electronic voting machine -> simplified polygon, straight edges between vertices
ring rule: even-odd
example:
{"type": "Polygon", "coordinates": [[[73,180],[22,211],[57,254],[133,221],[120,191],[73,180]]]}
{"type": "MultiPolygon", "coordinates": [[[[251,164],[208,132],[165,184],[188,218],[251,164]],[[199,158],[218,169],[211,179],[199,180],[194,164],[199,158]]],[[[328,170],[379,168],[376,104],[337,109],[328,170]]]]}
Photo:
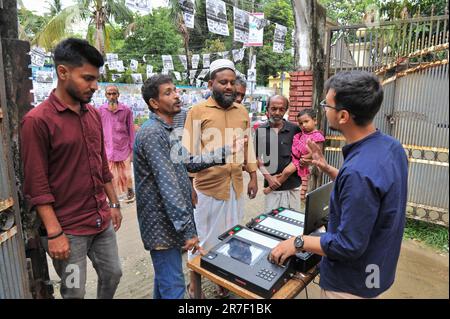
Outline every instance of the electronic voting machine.
{"type": "MultiPolygon", "coordinates": [[[[249,228],[274,237],[281,240],[285,240],[300,235],[304,233],[304,213],[281,207],[266,214],[261,214],[250,221],[247,225],[249,228]]],[[[309,252],[301,252],[296,254],[295,258],[291,262],[294,269],[301,272],[306,272],[320,261],[321,257],[309,252]]]]}
{"type": "Polygon", "coordinates": [[[294,272],[291,263],[291,259],[287,260],[284,266],[279,266],[268,261],[268,256],[270,252],[280,241],[280,240],[250,229],[237,225],[219,237],[222,241],[201,258],[201,266],[209,271],[265,298],[269,298],[279,290],[290,278],[294,272]]]}

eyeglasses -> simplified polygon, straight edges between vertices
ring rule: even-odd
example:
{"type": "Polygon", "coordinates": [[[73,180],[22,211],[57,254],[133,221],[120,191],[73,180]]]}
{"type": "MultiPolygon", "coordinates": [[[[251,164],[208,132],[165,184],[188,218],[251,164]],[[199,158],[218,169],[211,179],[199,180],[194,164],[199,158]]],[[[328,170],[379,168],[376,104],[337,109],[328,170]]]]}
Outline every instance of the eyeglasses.
{"type": "Polygon", "coordinates": [[[337,111],[342,110],[335,107],[331,106],[326,103],[326,100],[324,100],[320,102],[320,106],[325,109],[325,108],[329,107],[327,108],[335,109],[337,111]]]}
{"type": "Polygon", "coordinates": [[[326,100],[324,100],[320,102],[320,106],[325,110],[326,108],[330,108],[335,110],[338,111],[346,110],[350,115],[353,118],[355,118],[355,115],[347,109],[345,108],[339,108],[331,106],[326,103],[326,100]]]}

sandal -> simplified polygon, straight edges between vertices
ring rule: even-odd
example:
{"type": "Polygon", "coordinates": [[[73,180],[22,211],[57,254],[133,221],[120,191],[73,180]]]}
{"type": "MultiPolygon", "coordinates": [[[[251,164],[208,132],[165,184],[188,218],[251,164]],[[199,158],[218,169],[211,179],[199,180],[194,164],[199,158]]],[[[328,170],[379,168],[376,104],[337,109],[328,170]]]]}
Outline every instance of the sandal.
{"type": "MultiPolygon", "coordinates": [[[[187,283],[186,288],[188,299],[196,299],[193,292],[191,292],[190,288],[190,284],[188,284],[187,283]]],[[[203,291],[202,290],[200,299],[206,299],[206,298],[203,291]]]]}

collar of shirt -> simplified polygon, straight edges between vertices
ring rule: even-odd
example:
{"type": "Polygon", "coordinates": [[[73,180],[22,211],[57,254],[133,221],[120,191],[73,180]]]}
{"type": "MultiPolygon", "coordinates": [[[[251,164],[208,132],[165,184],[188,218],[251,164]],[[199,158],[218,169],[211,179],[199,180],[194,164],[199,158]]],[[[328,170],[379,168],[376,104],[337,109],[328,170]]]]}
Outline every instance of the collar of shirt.
{"type": "MultiPolygon", "coordinates": [[[[50,100],[51,105],[53,105],[58,112],[63,112],[67,110],[72,110],[60,100],[59,100],[55,94],[55,90],[57,89],[53,89],[49,97],[49,102],[50,100]]],[[[88,111],[86,106],[87,104],[80,103],[81,107],[80,109],[82,112],[86,112],[88,111]]]]}
{"type": "Polygon", "coordinates": [[[381,134],[379,130],[377,128],[375,132],[356,142],[343,146],[342,151],[344,159],[354,150],[360,145],[366,141],[373,138],[378,136],[381,134]]]}
{"type": "Polygon", "coordinates": [[[162,118],[155,113],[154,112],[150,112],[149,119],[152,119],[157,121],[161,123],[164,128],[170,131],[174,130],[173,129],[173,125],[172,127],[171,125],[166,123],[162,118]]]}
{"type": "MultiPolygon", "coordinates": [[[[119,102],[118,105],[117,109],[114,111],[112,112],[115,113],[119,111],[125,110],[125,106],[124,104],[119,102]]],[[[110,111],[108,106],[109,106],[108,102],[104,103],[100,108],[105,109],[109,111],[110,111]]]]}
{"type": "Polygon", "coordinates": [[[209,107],[215,107],[222,110],[226,111],[233,108],[238,108],[239,105],[238,104],[234,102],[230,107],[226,109],[220,106],[219,105],[215,99],[211,96],[207,99],[206,104],[206,106],[209,107]]]}
{"type": "MultiPolygon", "coordinates": [[[[290,130],[290,128],[285,119],[283,119],[283,126],[280,130],[279,133],[285,132],[289,132],[290,130]]],[[[267,128],[271,128],[270,123],[268,120],[267,122],[259,126],[259,127],[269,129],[267,128]]]]}

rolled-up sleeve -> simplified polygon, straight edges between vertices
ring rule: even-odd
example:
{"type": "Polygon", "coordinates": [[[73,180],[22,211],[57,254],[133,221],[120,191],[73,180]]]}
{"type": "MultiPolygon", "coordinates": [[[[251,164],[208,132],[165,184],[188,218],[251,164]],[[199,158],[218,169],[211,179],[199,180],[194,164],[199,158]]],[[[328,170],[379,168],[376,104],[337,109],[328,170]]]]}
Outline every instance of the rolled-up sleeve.
{"type": "Polygon", "coordinates": [[[322,250],[330,260],[354,260],[360,257],[366,251],[373,229],[375,223],[377,219],[380,206],[380,192],[370,179],[355,172],[350,172],[340,178],[340,182],[338,186],[339,198],[339,204],[341,208],[341,214],[338,229],[333,233],[328,232],[321,236],[320,242],[322,250]]]}
{"type": "Polygon", "coordinates": [[[23,187],[24,195],[31,208],[37,205],[50,204],[56,201],[51,191],[48,178],[48,169],[49,135],[45,124],[41,119],[25,116],[22,121],[21,130],[21,146],[24,174],[24,185],[23,187]]]}

